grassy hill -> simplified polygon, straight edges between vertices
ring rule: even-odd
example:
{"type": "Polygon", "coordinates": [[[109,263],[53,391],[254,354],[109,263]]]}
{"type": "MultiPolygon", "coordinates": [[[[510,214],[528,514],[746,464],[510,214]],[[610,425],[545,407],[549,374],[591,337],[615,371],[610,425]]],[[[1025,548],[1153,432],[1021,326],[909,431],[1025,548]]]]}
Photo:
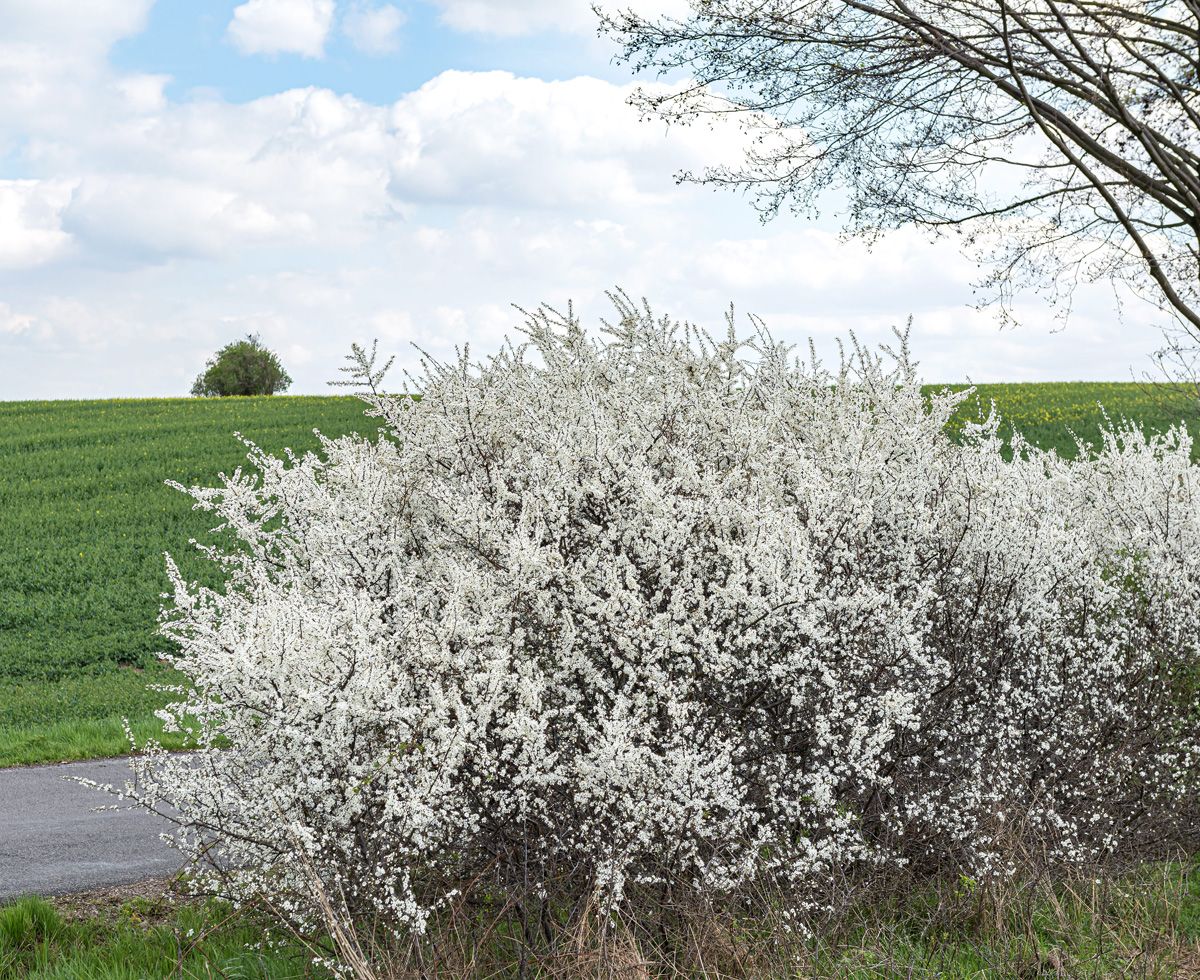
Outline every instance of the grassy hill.
{"type": "MultiPolygon", "coordinates": [[[[1089,444],[1097,442],[1105,411],[1113,421],[1128,418],[1149,431],[1162,431],[1182,421],[1186,422],[1193,439],[1200,441],[1200,403],[1175,388],[1128,383],[1097,382],[1077,383],[1017,383],[976,385],[974,394],[960,407],[956,423],[966,419],[979,420],[993,402],[1008,428],[1015,427],[1035,445],[1070,457],[1076,454],[1075,434],[1089,444]]],[[[1200,459],[1200,446],[1193,448],[1193,459],[1200,459]]],[[[954,385],[951,389],[962,390],[968,386],[954,385]]]]}
{"type": "Polygon", "coordinates": [[[190,538],[205,539],[213,517],[191,511],[188,497],[163,485],[168,478],[189,484],[211,482],[244,461],[245,449],[234,437],[235,430],[275,453],[287,446],[299,452],[316,448],[315,427],[329,435],[374,431],[375,421],[364,416],[362,402],[354,398],[278,397],[266,398],[73,401],[0,403],[0,765],[118,753],[125,747],[120,718],[128,716],[140,737],[156,730],[153,714],[162,696],[146,690],[147,682],[170,680],[154,656],[164,646],[155,633],[160,595],[167,586],[162,552],[169,550],[192,576],[207,571],[188,544],[190,538]]]}
{"type": "MultiPolygon", "coordinates": [[[[242,463],[245,451],[232,434],[237,431],[270,451],[315,449],[314,427],[331,436],[374,432],[378,422],[363,415],[363,404],[355,398],[277,397],[271,398],[0,402],[0,765],[119,754],[126,746],[120,719],[129,717],[139,738],[157,731],[153,713],[163,697],[145,686],[173,679],[155,658],[163,643],[155,634],[160,595],[167,586],[162,552],[171,551],[188,575],[205,577],[206,565],[193,556],[188,539],[206,540],[212,517],[191,511],[189,498],[164,486],[164,479],[206,484],[242,463]]],[[[1098,401],[1115,417],[1125,416],[1158,430],[1187,415],[1194,435],[1200,438],[1200,414],[1194,404],[1163,391],[1133,384],[987,384],[960,410],[960,417],[976,416],[991,402],[1036,444],[1074,453],[1073,431],[1094,440],[1101,418],[1098,401]]]]}

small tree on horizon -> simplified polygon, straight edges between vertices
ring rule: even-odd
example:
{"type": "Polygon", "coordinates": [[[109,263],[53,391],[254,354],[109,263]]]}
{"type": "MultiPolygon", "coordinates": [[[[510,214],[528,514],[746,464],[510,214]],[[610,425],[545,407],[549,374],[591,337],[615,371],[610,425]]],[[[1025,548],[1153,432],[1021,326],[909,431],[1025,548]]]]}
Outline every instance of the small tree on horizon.
{"type": "Polygon", "coordinates": [[[251,334],[244,339],[231,342],[217,352],[193,384],[191,394],[197,397],[210,397],[270,395],[286,391],[292,380],[281,364],[276,354],[263,345],[259,336],[251,334]]]}

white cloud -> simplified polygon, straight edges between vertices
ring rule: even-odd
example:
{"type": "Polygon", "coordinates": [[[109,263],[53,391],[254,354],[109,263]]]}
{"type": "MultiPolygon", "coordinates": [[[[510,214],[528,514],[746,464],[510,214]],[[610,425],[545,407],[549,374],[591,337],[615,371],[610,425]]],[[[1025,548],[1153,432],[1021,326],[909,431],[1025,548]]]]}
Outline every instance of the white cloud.
{"type": "Polygon", "coordinates": [[[237,105],[212,101],[170,107],[156,116],[78,137],[74,145],[55,147],[52,163],[58,169],[83,171],[79,189],[63,217],[67,227],[83,244],[104,254],[107,260],[155,261],[176,255],[211,255],[253,244],[298,245],[319,240],[331,245],[368,235],[382,222],[395,220],[395,205],[387,193],[387,161],[391,146],[385,109],[319,89],[299,89],[237,105]]]}
{"type": "Polygon", "coordinates": [[[0,335],[17,335],[31,333],[38,325],[37,318],[31,315],[16,312],[7,304],[0,301],[0,335]]]}
{"type": "Polygon", "coordinates": [[[62,229],[62,215],[71,197],[73,185],[70,181],[2,180],[0,184],[0,268],[21,269],[41,265],[64,253],[70,244],[71,236],[62,229]]]}
{"type": "Polygon", "coordinates": [[[287,211],[220,186],[207,185],[198,181],[135,175],[87,178],[82,182],[63,218],[68,229],[111,257],[114,248],[143,261],[155,261],[179,255],[215,255],[232,245],[310,236],[314,231],[312,218],[301,210],[287,211]]]}
{"type": "Polygon", "coordinates": [[[840,296],[847,310],[869,307],[902,310],[914,281],[921,281],[927,297],[931,294],[952,295],[957,287],[979,276],[979,269],[949,242],[931,243],[923,232],[910,228],[900,229],[872,243],[862,239],[845,240],[832,229],[810,226],[797,229],[779,229],[769,235],[711,240],[696,260],[691,274],[713,286],[725,289],[731,296],[751,294],[763,297],[780,298],[802,292],[806,295],[825,293],[832,299],[840,296]]]}
{"type": "Polygon", "coordinates": [[[19,131],[22,137],[45,132],[63,132],[76,125],[83,128],[100,123],[93,111],[96,100],[113,82],[104,58],[114,42],[142,31],[154,0],[0,0],[0,150],[7,135],[19,131]]]}
{"type": "MultiPolygon", "coordinates": [[[[67,23],[76,4],[0,2],[16,23],[0,32],[0,150],[42,179],[0,180],[0,297],[0,384],[3,397],[183,394],[213,349],[251,329],[281,352],[300,392],[323,392],[352,340],[380,340],[412,368],[411,341],[443,357],[467,341],[483,356],[521,321],[507,303],[576,302],[589,323],[608,312],[602,291],[620,284],[665,311],[718,327],[726,304],[763,314],[778,337],[797,342],[814,333],[823,349],[852,328],[869,344],[915,313],[914,342],[927,376],[938,380],[1123,376],[1158,340],[1152,329],[1116,321],[1103,290],[1085,291],[1069,330],[1052,335],[1044,310],[1029,306],[1024,329],[999,333],[987,316],[969,312],[971,270],[952,248],[900,233],[871,250],[785,218],[763,230],[743,199],[674,184],[672,173],[739,154],[732,131],[642,125],[625,102],[631,87],[586,77],[552,82],[505,73],[446,72],[388,106],[309,86],[232,104],[215,96],[172,102],[164,76],[124,71],[106,63],[104,46],[141,28],[149,0],[94,0],[67,23]]],[[[586,32],[586,3],[437,1],[464,28],[513,33],[552,29],[586,32]]],[[[328,26],[299,47],[320,52],[328,26]]],[[[346,8],[338,29],[352,30],[351,14],[378,7],[346,8]]],[[[369,36],[395,38],[383,20],[369,36]]]]}
{"type": "Polygon", "coordinates": [[[395,52],[399,47],[401,29],[406,22],[406,18],[402,11],[390,4],[371,6],[361,3],[354,3],[343,17],[342,29],[357,49],[369,55],[379,56],[395,52]]]}
{"type": "MultiPolygon", "coordinates": [[[[499,36],[528,35],[552,30],[573,33],[595,33],[598,19],[592,9],[592,0],[429,0],[440,10],[442,22],[455,30],[499,36]]],[[[688,0],[611,0],[603,5],[625,9],[632,8],[649,16],[685,17],[690,7],[688,0]]]]}
{"type": "Polygon", "coordinates": [[[333,22],[335,0],[248,0],[234,9],[232,19],[227,28],[227,36],[239,50],[248,54],[296,53],[307,57],[318,58],[323,56],[325,42],[333,22]]]}
{"type": "Polygon", "coordinates": [[[116,89],[124,101],[127,108],[132,112],[139,115],[163,111],[167,105],[165,86],[172,80],[168,74],[131,74],[119,78],[115,84],[116,89]]]}
{"type": "Polygon", "coordinates": [[[821,237],[791,234],[781,227],[761,232],[750,215],[720,222],[731,236],[722,255],[771,255],[774,271],[759,281],[744,273],[717,281],[703,210],[714,198],[684,189],[669,218],[635,210],[622,221],[583,220],[561,213],[489,208],[458,210],[447,223],[392,226],[356,246],[239,252],[148,268],[107,269],[103,275],[60,284],[70,295],[44,305],[36,288],[17,287],[7,299],[23,318],[7,340],[0,336],[0,390],[10,397],[184,394],[206,357],[227,340],[253,330],[281,354],[299,392],[325,393],[351,343],[379,338],[381,351],[398,354],[397,371],[417,367],[412,342],[440,357],[452,357],[455,347],[468,342],[478,357],[495,350],[504,335],[514,336],[522,318],[508,303],[531,307],[544,300],[561,308],[571,299],[589,326],[611,312],[602,291],[617,285],[649,299],[657,310],[722,330],[722,311],[734,300],[740,313],[759,312],[780,340],[801,343],[811,335],[825,356],[837,356],[833,341],[853,329],[865,344],[891,341],[891,330],[914,312],[913,346],[926,378],[937,381],[1090,378],[1121,378],[1152,346],[1154,335],[1118,324],[1093,293],[1066,332],[1052,333],[1043,310],[1027,306],[1023,328],[999,332],[990,317],[965,309],[971,294],[965,281],[923,281],[903,293],[905,279],[922,264],[937,268],[952,252],[913,241],[906,261],[875,268],[869,255],[851,275],[830,270],[829,242],[821,237]],[[56,375],[52,389],[35,368],[49,353],[55,357],[56,375]],[[785,270],[823,269],[788,287],[785,270]],[[92,353],[85,359],[70,359],[80,345],[92,353]]]}
{"type": "Polygon", "coordinates": [[[323,89],[297,89],[235,105],[215,99],[176,104],[163,100],[160,76],[123,76],[116,81],[113,98],[92,104],[90,115],[105,124],[58,128],[37,143],[39,168],[72,176],[79,188],[62,213],[63,226],[84,250],[102,254],[105,261],[157,262],[174,256],[208,256],[253,245],[298,246],[321,241],[330,246],[365,241],[419,208],[442,206],[569,212],[582,221],[613,220],[629,209],[672,209],[680,199],[671,174],[713,159],[737,144],[721,133],[698,127],[665,135],[661,128],[641,125],[626,100],[631,88],[587,77],[558,82],[494,73],[446,72],[387,108],[323,89]]]}
{"type": "Polygon", "coordinates": [[[739,146],[735,127],[680,129],[665,137],[662,128],[641,124],[627,100],[632,88],[588,77],[556,81],[517,77],[505,72],[486,73],[446,71],[396,103],[390,113],[397,137],[397,151],[391,163],[392,191],[398,198],[466,205],[486,203],[542,209],[573,207],[593,214],[615,207],[642,206],[679,200],[671,174],[684,167],[711,163],[739,146]]]}
{"type": "Polygon", "coordinates": [[[5,43],[43,44],[51,42],[61,49],[87,49],[92,52],[104,52],[118,39],[137,33],[144,28],[147,15],[156,0],[14,0],[0,0],[0,21],[3,25],[3,39],[5,43]]]}

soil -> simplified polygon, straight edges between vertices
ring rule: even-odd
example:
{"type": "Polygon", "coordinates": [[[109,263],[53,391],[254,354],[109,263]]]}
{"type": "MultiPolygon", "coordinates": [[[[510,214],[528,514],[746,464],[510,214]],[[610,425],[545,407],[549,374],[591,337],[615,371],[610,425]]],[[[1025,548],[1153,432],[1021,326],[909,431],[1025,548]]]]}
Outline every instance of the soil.
{"type": "Polygon", "coordinates": [[[130,884],[59,896],[49,899],[67,921],[93,920],[97,918],[116,918],[122,915],[147,925],[153,925],[173,919],[177,904],[191,900],[175,890],[175,878],[159,878],[130,884]]]}

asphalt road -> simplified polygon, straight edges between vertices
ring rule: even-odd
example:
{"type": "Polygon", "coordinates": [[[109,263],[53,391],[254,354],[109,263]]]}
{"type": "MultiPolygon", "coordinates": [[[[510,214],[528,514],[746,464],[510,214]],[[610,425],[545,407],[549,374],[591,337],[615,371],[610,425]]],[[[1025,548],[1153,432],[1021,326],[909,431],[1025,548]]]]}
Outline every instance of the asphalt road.
{"type": "Polygon", "coordinates": [[[168,821],[149,813],[124,809],[96,811],[96,807],[128,806],[128,802],[71,781],[69,777],[81,777],[121,787],[131,774],[124,759],[0,770],[0,902],[29,894],[55,895],[127,884],[146,879],[170,875],[181,866],[180,856],[158,838],[173,827],[168,821]]]}

